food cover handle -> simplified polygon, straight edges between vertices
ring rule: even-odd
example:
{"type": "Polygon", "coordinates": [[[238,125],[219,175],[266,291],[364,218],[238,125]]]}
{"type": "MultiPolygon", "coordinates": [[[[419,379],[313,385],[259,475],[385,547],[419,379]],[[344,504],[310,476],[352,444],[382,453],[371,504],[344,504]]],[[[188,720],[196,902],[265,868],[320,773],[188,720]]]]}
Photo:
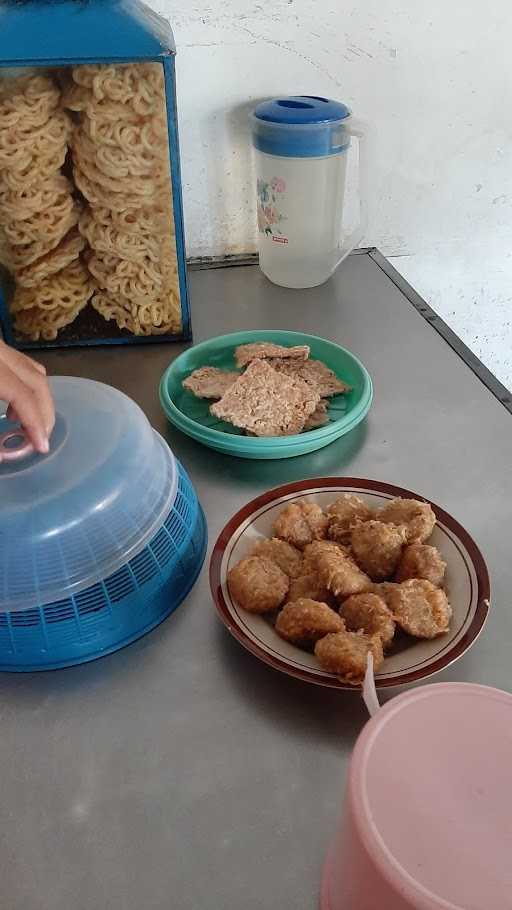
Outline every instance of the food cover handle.
{"type": "Polygon", "coordinates": [[[29,440],[23,428],[15,428],[6,431],[0,435],[0,463],[19,461],[33,454],[34,450],[32,443],[29,440]]]}

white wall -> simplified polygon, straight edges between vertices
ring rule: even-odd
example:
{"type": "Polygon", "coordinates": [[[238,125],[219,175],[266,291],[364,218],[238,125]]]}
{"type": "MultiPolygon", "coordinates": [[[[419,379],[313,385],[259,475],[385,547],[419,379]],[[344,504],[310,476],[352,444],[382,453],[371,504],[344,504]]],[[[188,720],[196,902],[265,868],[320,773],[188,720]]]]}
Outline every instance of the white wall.
{"type": "Polygon", "coordinates": [[[178,46],[178,85],[188,251],[191,256],[255,250],[254,185],[251,175],[247,113],[258,99],[279,94],[319,94],[341,99],[375,126],[375,143],[371,157],[370,219],[366,243],[378,246],[418,290],[508,386],[512,385],[512,7],[510,0],[309,0],[211,0],[207,2],[151,0],[153,6],[172,22],[178,46]]]}

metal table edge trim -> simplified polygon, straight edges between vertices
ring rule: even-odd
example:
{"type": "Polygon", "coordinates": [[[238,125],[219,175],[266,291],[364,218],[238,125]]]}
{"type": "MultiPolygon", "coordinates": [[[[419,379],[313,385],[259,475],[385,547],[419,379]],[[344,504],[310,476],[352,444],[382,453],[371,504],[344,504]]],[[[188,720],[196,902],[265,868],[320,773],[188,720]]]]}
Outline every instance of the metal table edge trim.
{"type": "Polygon", "coordinates": [[[376,264],[408,300],[415,309],[435,330],[447,343],[505,408],[512,414],[512,395],[509,391],[464,343],[444,321],[426,302],[394,267],[378,249],[370,248],[365,251],[376,264]]]}

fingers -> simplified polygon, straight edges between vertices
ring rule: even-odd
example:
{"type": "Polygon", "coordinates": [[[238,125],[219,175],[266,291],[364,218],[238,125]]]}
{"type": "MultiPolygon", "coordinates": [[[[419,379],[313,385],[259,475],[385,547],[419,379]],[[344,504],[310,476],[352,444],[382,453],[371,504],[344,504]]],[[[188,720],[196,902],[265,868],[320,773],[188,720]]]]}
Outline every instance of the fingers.
{"type": "Polygon", "coordinates": [[[42,419],[47,440],[51,434],[55,423],[55,414],[53,400],[47,380],[45,376],[36,371],[28,372],[26,374],[24,370],[18,370],[18,377],[30,388],[36,400],[36,404],[41,414],[42,419]]]}
{"type": "Polygon", "coordinates": [[[48,435],[42,410],[34,391],[6,365],[0,363],[0,397],[7,401],[9,405],[9,411],[17,416],[35,450],[43,454],[49,451],[48,435]]]}
{"type": "MultiPolygon", "coordinates": [[[[33,393],[36,401],[36,405],[40,410],[47,440],[53,429],[55,421],[54,405],[44,367],[17,351],[3,345],[0,349],[0,363],[4,363],[33,393]]],[[[21,421],[21,415],[17,414],[21,421]]]]}
{"type": "Polygon", "coordinates": [[[44,366],[26,355],[8,346],[4,343],[0,342],[0,359],[16,372],[16,366],[18,363],[20,367],[30,368],[35,370],[43,375],[46,375],[46,370],[44,366]]]}

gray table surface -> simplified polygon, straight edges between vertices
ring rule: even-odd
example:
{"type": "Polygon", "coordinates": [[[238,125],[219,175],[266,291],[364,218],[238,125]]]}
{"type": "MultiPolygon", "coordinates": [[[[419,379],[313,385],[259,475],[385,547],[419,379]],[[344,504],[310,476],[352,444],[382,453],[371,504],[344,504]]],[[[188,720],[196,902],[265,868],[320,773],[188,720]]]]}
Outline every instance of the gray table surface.
{"type": "MultiPolygon", "coordinates": [[[[185,604],[164,625],[122,652],[79,668],[43,674],[0,675],[0,899],[3,910],[287,910],[315,910],[323,857],[338,816],[348,756],[366,717],[358,695],[318,689],[278,674],[244,651],[222,627],[212,606],[206,569],[185,604]]],[[[272,486],[295,479],[331,474],[376,478],[407,487],[440,503],[468,528],[482,548],[492,577],[493,606],[486,630],[467,656],[437,679],[470,680],[511,689],[510,525],[512,430],[511,416],[423,318],[368,255],[353,255],[329,284],[310,291],[288,291],[270,285],[255,266],[194,272],[191,279],[195,340],[246,328],[290,328],[317,334],[340,342],[361,357],[375,380],[375,404],[364,426],[318,453],[280,462],[246,462],[211,452],[168,427],[157,402],[159,375],[184,346],[123,347],[55,352],[43,358],[50,372],[91,377],[115,385],[137,400],[189,471],[207,515],[211,548],[222,525],[245,502],[272,486]]]]}

